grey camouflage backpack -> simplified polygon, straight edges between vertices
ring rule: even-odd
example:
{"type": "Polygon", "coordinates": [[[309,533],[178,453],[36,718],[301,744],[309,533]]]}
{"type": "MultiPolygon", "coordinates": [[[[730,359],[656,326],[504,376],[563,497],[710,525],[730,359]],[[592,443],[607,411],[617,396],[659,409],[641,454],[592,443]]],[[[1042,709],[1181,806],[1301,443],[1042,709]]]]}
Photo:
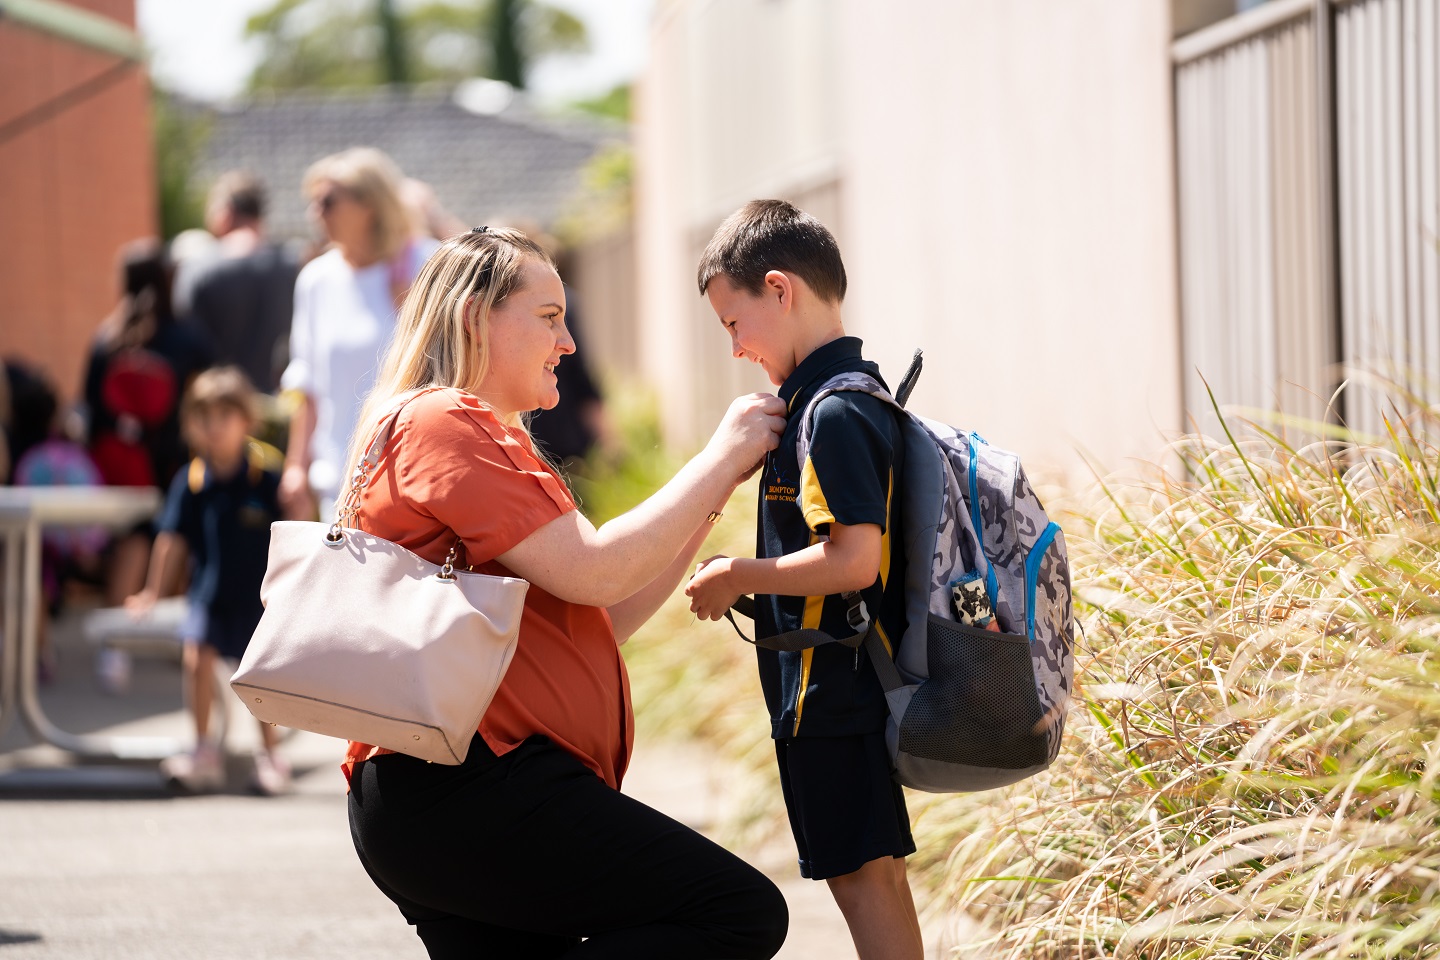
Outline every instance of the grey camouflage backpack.
{"type": "Polygon", "coordinates": [[[903,435],[902,533],[907,552],[906,630],[893,661],[870,628],[870,617],[858,595],[850,595],[853,637],[834,638],[814,630],[799,630],[755,642],[770,649],[794,650],[829,642],[866,646],[890,705],[887,739],[899,783],[930,792],[974,791],[1003,786],[1045,770],[1058,754],[1073,677],[1073,623],[1069,569],[1062,531],[1049,518],[1031,488],[1016,455],[991,447],[980,437],[913,414],[902,407],[919,369],[919,353],[894,399],[870,376],[844,373],[824,383],[804,411],[798,442],[799,463],[805,463],[817,403],[837,391],[860,391],[894,406],[903,435]],[[955,585],[980,580],[1002,631],[998,633],[958,622],[955,585]]]}

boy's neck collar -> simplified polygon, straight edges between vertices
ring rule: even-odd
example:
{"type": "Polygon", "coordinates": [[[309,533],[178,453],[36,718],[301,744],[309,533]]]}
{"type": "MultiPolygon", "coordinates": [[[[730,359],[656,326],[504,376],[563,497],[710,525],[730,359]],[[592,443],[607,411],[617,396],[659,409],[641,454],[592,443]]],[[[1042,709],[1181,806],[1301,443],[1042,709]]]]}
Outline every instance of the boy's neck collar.
{"type": "Polygon", "coordinates": [[[243,450],[239,457],[230,462],[222,464],[212,457],[203,458],[209,470],[216,481],[228,481],[240,474],[247,467],[247,457],[243,450]]]}
{"type": "Polygon", "coordinates": [[[779,389],[779,397],[789,406],[806,385],[817,379],[830,367],[837,363],[862,357],[862,339],[851,336],[842,336],[825,343],[811,352],[799,362],[794,370],[779,389]]]}

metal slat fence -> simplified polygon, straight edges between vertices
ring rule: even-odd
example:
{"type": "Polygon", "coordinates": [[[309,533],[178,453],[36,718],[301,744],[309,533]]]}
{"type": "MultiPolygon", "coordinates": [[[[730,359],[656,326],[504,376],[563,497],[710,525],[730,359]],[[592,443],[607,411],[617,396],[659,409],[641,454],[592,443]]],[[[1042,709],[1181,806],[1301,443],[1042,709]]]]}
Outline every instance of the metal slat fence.
{"type": "Polygon", "coordinates": [[[1335,12],[1335,101],[1339,206],[1342,356],[1355,382],[1347,395],[1347,421],[1360,430],[1379,434],[1388,401],[1385,389],[1367,380],[1366,373],[1393,380],[1418,394],[1434,398],[1440,383],[1440,255],[1437,249],[1437,125],[1437,51],[1440,47],[1436,0],[1368,0],[1340,5],[1335,12]]]}
{"type": "Polygon", "coordinates": [[[1313,4],[1306,0],[1268,4],[1175,44],[1177,151],[1180,209],[1181,296],[1186,410],[1202,433],[1217,431],[1206,384],[1221,404],[1263,410],[1277,410],[1308,419],[1324,418],[1329,372],[1335,359],[1325,332],[1322,232],[1318,210],[1321,156],[1316,134],[1317,109],[1313,4]]]}
{"type": "Polygon", "coordinates": [[[1217,428],[1201,376],[1222,404],[1276,411],[1307,420],[1344,419],[1367,433],[1383,430],[1382,409],[1394,398],[1364,373],[1394,378],[1421,395],[1440,397],[1440,73],[1440,0],[1275,0],[1174,44],[1182,325],[1188,411],[1203,432],[1217,428]],[[1328,404],[1334,389],[1349,376],[1341,407],[1328,404]]]}

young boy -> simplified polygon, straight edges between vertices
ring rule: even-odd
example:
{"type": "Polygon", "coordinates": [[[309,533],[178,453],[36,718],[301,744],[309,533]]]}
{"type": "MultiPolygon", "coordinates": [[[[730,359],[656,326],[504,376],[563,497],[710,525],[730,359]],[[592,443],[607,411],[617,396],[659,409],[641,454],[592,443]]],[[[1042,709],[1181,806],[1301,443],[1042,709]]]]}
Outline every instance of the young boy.
{"type": "MultiPolygon", "coordinates": [[[[833,393],[817,406],[807,462],[797,463],[796,440],[803,410],[823,383],[840,372],[863,371],[880,381],[878,367],[862,358],[860,340],[845,336],[840,314],[847,278],[835,239],[819,221],[783,201],[761,200],[747,204],[721,224],[699,262],[698,283],[731,338],[733,356],[760,364],[788,406],[786,431],[762,468],[756,559],[714,557],[702,563],[685,590],[697,615],[717,620],[740,595],[755,593],[757,635],[771,636],[806,626],[843,638],[852,634],[843,593],[859,591],[887,647],[904,632],[903,547],[890,532],[898,530],[899,424],[883,401],[856,392],[833,393]]],[[[922,960],[924,949],[903,859],[914,850],[903,792],[894,780],[885,741],[886,701],[868,655],[837,643],[793,653],[758,650],[759,670],[775,741],[782,788],[804,877],[826,880],[846,920],[861,960],[922,960]]]]}
{"type": "MultiPolygon", "coordinates": [[[[168,758],[160,768],[172,785],[192,791],[218,790],[225,783],[221,745],[209,735],[210,715],[217,688],[217,660],[237,661],[243,654],[263,611],[259,593],[267,564],[271,522],[281,518],[277,497],[279,473],[267,465],[262,446],[248,439],[254,425],[254,390],[238,367],[220,367],[200,373],[188,391],[182,409],[183,427],[197,456],[174,477],[164,507],[144,589],[128,598],[125,606],[138,614],[148,610],[175,580],[188,553],[190,560],[190,614],[184,627],[184,673],[197,740],[194,750],[168,758]]],[[[289,789],[289,766],[276,752],[276,728],[261,723],[262,751],[256,755],[252,787],[264,795],[275,795],[289,789]]]]}

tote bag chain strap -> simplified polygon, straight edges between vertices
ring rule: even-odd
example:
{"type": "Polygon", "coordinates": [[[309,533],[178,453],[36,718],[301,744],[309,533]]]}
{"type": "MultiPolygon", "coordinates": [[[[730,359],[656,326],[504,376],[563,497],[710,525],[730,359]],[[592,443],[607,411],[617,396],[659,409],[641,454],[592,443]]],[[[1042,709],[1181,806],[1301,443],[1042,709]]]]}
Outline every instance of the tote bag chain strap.
{"type": "MultiPolygon", "coordinates": [[[[392,434],[395,423],[404,406],[403,402],[385,418],[371,445],[352,473],[345,500],[340,506],[335,519],[325,536],[325,542],[332,547],[338,547],[345,541],[344,524],[358,530],[358,515],[362,493],[368,481],[370,472],[378,463],[379,455],[392,434]]],[[[454,564],[461,541],[458,537],[452,545],[437,577],[441,580],[452,582],[456,580],[454,564]]]]}

